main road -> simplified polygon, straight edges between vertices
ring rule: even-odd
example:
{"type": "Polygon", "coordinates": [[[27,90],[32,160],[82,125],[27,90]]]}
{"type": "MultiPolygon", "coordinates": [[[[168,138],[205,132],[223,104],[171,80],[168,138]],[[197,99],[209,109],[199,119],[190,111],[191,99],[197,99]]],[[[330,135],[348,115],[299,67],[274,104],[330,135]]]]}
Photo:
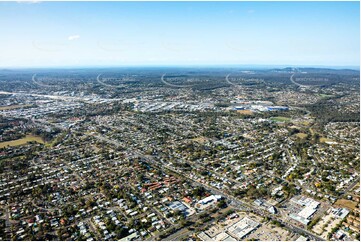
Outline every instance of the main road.
{"type": "MultiPolygon", "coordinates": [[[[167,169],[180,176],[185,178],[189,180],[193,183],[203,187],[209,190],[216,195],[220,195],[226,198],[231,201],[231,205],[240,210],[251,212],[259,215],[263,217],[269,217],[283,225],[292,231],[301,234],[305,235],[309,237],[313,240],[324,241],[324,239],[316,235],[311,232],[297,226],[284,221],[278,217],[272,214],[266,213],[266,211],[259,209],[248,203],[246,203],[231,195],[219,190],[219,189],[212,187],[204,183],[202,183],[168,166],[163,162],[159,161],[159,162],[155,161],[152,156],[141,154],[137,152],[133,152],[138,156],[151,161],[153,165],[161,169],[167,169]]],[[[102,141],[107,142],[116,146],[118,145],[118,142],[114,140],[111,140],[105,137],[103,137],[99,136],[94,136],[102,141]]]]}
{"type": "MultiPolygon", "coordinates": [[[[193,183],[203,187],[209,190],[216,195],[220,195],[226,198],[230,201],[232,206],[240,210],[251,212],[259,215],[263,217],[268,217],[278,222],[294,232],[308,236],[310,239],[315,240],[324,241],[324,239],[316,235],[311,232],[297,226],[284,221],[278,217],[272,214],[268,213],[264,210],[259,209],[248,203],[242,201],[232,195],[228,194],[227,193],[216,188],[210,186],[204,183],[202,183],[175,169],[170,167],[163,162],[159,161],[155,161],[152,156],[142,154],[138,152],[132,152],[137,156],[150,160],[152,164],[160,169],[167,169],[178,175],[187,179],[193,183]]],[[[104,142],[110,143],[116,146],[122,146],[118,141],[109,139],[109,138],[98,135],[92,136],[104,142]]],[[[46,124],[51,125],[48,121],[42,120],[42,123],[46,124]]]]}
{"type": "Polygon", "coordinates": [[[324,241],[324,239],[316,235],[311,232],[282,220],[278,217],[272,214],[266,213],[266,211],[264,210],[259,209],[248,203],[246,203],[236,198],[232,195],[226,193],[208,185],[204,183],[202,183],[184,174],[183,174],[176,170],[170,167],[163,163],[162,162],[162,166],[155,164],[153,158],[152,160],[154,165],[161,169],[161,168],[165,168],[177,174],[190,180],[194,183],[204,187],[209,190],[213,193],[217,195],[220,195],[228,199],[235,208],[245,211],[252,212],[259,215],[263,217],[269,217],[273,220],[277,221],[292,231],[301,234],[306,235],[310,237],[310,239],[315,240],[324,241]]]}

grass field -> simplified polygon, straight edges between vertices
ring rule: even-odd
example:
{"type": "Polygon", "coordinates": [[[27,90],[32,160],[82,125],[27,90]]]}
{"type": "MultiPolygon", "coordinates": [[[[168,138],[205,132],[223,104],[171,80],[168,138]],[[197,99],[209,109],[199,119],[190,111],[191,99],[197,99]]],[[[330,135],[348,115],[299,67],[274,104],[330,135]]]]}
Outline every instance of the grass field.
{"type": "Polygon", "coordinates": [[[202,136],[200,137],[194,138],[191,140],[198,142],[199,143],[203,143],[207,141],[208,139],[202,136]]]}
{"type": "Polygon", "coordinates": [[[312,123],[309,121],[304,121],[300,122],[300,123],[305,126],[308,126],[312,123]]]}
{"type": "Polygon", "coordinates": [[[297,133],[296,136],[302,139],[307,138],[308,135],[304,133],[297,133]]]}
{"type": "Polygon", "coordinates": [[[10,106],[0,106],[0,111],[5,110],[17,109],[19,108],[28,107],[32,105],[12,105],[10,106]]]}
{"type": "Polygon", "coordinates": [[[329,142],[333,142],[335,141],[327,138],[322,137],[321,139],[320,137],[320,142],[324,142],[322,143],[329,142]]]}
{"type": "Polygon", "coordinates": [[[311,133],[311,135],[314,135],[315,133],[313,129],[311,128],[309,128],[309,130],[311,133]]]}
{"type": "Polygon", "coordinates": [[[326,99],[334,97],[334,95],[323,94],[319,94],[320,97],[324,99],[326,99]]]}
{"type": "Polygon", "coordinates": [[[289,122],[291,119],[290,118],[278,116],[279,117],[271,117],[270,119],[277,122],[289,122]]]}
{"type": "Polygon", "coordinates": [[[348,209],[352,211],[353,210],[356,208],[357,202],[345,199],[340,199],[336,201],[335,205],[336,205],[347,208],[348,209]]]}
{"type": "Polygon", "coordinates": [[[245,115],[251,115],[254,113],[250,110],[237,110],[237,113],[245,115]]]}
{"type": "Polygon", "coordinates": [[[4,142],[0,142],[0,148],[3,148],[9,146],[17,146],[25,144],[32,141],[36,141],[35,142],[44,144],[45,143],[41,137],[30,135],[26,135],[26,137],[16,140],[8,141],[4,142]]]}

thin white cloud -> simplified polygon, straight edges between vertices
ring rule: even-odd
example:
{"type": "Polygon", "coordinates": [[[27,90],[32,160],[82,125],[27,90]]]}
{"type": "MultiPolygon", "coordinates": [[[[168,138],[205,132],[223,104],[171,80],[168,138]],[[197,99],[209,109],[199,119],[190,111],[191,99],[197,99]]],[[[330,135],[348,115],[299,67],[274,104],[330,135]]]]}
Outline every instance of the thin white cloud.
{"type": "Polygon", "coordinates": [[[68,40],[71,41],[76,40],[80,38],[80,35],[72,35],[68,37],[68,40]]]}
{"type": "Polygon", "coordinates": [[[251,9],[247,11],[248,14],[252,14],[255,13],[255,10],[251,9]]]}

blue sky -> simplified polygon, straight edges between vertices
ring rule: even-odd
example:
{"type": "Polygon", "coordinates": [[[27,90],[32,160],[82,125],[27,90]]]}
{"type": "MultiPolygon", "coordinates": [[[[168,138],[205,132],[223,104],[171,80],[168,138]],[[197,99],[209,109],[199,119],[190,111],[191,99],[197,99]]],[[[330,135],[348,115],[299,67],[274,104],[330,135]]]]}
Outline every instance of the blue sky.
{"type": "Polygon", "coordinates": [[[41,2],[37,4],[9,2],[0,2],[0,67],[89,66],[168,65],[227,65],[231,64],[248,65],[314,65],[337,66],[360,66],[360,9],[359,2],[41,2]]]}

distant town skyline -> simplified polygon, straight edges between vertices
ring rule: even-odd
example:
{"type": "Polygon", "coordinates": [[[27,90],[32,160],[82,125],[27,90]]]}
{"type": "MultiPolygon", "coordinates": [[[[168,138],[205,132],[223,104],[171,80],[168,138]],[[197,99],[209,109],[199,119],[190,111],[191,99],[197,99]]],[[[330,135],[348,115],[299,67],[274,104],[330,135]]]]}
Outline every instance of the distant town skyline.
{"type": "Polygon", "coordinates": [[[0,39],[0,67],[57,67],[116,66],[206,65],[263,65],[316,66],[360,66],[360,4],[356,2],[31,2],[0,2],[0,27],[2,31],[0,39]]]}

